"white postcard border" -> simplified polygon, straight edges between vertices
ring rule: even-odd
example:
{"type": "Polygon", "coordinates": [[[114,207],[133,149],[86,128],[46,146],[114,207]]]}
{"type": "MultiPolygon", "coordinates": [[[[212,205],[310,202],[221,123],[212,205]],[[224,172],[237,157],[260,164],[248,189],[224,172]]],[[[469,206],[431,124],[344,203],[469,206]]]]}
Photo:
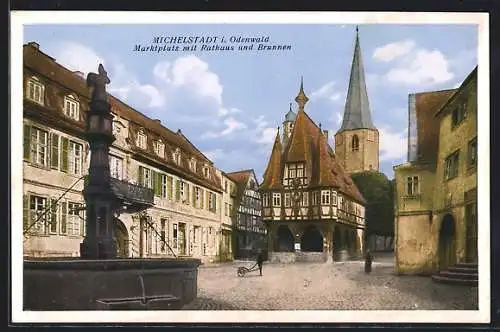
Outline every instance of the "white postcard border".
{"type": "Polygon", "coordinates": [[[426,13],[404,12],[118,12],[78,11],[11,11],[11,171],[11,238],[12,322],[20,322],[142,322],[146,323],[161,322],[170,323],[243,322],[308,322],[312,323],[331,322],[388,322],[397,323],[418,322],[485,323],[490,321],[490,215],[489,122],[489,13],[426,13]],[[474,24],[478,25],[478,185],[478,219],[481,223],[478,230],[479,246],[479,310],[470,311],[452,310],[378,311],[327,311],[305,310],[283,311],[44,311],[23,311],[22,304],[23,294],[22,278],[23,262],[22,208],[23,182],[22,133],[23,111],[22,63],[23,25],[28,24],[198,24],[202,23],[215,24],[225,23],[230,24],[474,24]]]}

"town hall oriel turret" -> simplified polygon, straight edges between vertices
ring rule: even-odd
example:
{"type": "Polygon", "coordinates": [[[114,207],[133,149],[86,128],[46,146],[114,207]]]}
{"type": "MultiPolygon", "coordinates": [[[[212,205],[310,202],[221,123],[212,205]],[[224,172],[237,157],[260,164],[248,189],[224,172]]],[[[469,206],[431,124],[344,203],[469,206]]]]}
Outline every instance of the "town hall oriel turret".
{"type": "Polygon", "coordinates": [[[358,28],[356,28],[356,35],[354,52],[347,95],[342,123],[340,128],[335,135],[335,153],[344,168],[349,174],[359,172],[374,170],[379,170],[379,133],[372,121],[370,108],[365,80],[365,76],[360,47],[358,28]]]}
{"type": "Polygon", "coordinates": [[[338,162],[333,150],[328,143],[328,135],[307,114],[304,109],[309,99],[305,94],[302,79],[299,92],[295,100],[298,105],[297,114],[290,109],[284,119],[281,140],[279,127],[260,189],[263,200],[263,218],[268,230],[268,244],[269,260],[273,262],[316,261],[329,261],[356,256],[363,252],[362,243],[364,228],[364,199],[351,179],[338,162]]]}

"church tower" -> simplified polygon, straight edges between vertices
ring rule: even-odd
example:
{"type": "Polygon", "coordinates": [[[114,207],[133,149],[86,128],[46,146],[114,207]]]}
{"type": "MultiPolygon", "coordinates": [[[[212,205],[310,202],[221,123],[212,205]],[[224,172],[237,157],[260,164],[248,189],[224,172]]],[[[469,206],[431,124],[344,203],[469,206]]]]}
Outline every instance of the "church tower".
{"type": "Polygon", "coordinates": [[[342,124],[340,128],[335,135],[335,154],[348,174],[372,170],[379,170],[379,133],[372,121],[370,108],[365,80],[365,76],[361,54],[358,29],[356,26],[356,35],[354,52],[346,101],[342,124]]]}

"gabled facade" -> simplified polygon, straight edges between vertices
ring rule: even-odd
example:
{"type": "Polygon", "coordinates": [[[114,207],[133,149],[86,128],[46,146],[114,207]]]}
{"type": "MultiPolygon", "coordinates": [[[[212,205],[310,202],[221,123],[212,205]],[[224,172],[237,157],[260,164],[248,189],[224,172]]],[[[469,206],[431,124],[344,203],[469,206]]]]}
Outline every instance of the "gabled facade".
{"type": "MultiPolygon", "coordinates": [[[[174,132],[163,126],[159,120],[150,119],[109,94],[115,139],[110,151],[110,169],[114,185],[121,188],[127,206],[116,219],[114,233],[119,247],[119,257],[148,257],[189,256],[199,258],[207,262],[217,260],[219,256],[218,245],[221,240],[222,183],[221,178],[212,162],[197,149],[180,130],[174,132]],[[151,207],[142,212],[135,212],[133,207],[140,202],[151,207]]],[[[70,71],[60,65],[52,58],[40,51],[38,43],[30,43],[23,46],[24,68],[24,212],[24,227],[25,231],[24,252],[25,256],[77,256],[84,234],[84,202],[82,194],[85,174],[88,170],[89,154],[88,144],[84,137],[90,92],[81,73],[70,71]]]]}
{"type": "Polygon", "coordinates": [[[219,244],[219,261],[230,261],[234,259],[233,240],[233,229],[235,226],[236,221],[235,212],[235,203],[237,195],[237,184],[227,173],[218,170],[219,177],[221,178],[221,185],[223,190],[222,195],[222,200],[220,212],[221,216],[221,238],[219,244]]]}
{"type": "Polygon", "coordinates": [[[372,122],[370,106],[366,86],[364,68],[362,61],[358,30],[356,27],[356,35],[353,59],[344,113],[342,123],[340,128],[335,135],[335,154],[346,172],[350,174],[357,172],[370,171],[379,171],[379,132],[372,122]]]}
{"type": "Polygon", "coordinates": [[[263,217],[268,229],[269,260],[287,262],[301,260],[332,260],[335,253],[339,259],[350,255],[355,256],[361,252],[364,227],[364,200],[350,177],[339,163],[327,140],[326,134],[312,120],[305,111],[305,105],[308,100],[301,81],[299,93],[295,100],[299,106],[296,116],[291,116],[291,109],[285,117],[283,132],[283,139],[278,131],[260,189],[263,200],[263,217]],[[288,124],[292,118],[293,124],[288,124]]]}
{"type": "Polygon", "coordinates": [[[234,172],[226,174],[235,183],[235,196],[233,208],[229,208],[234,216],[233,233],[233,243],[234,257],[237,259],[254,259],[256,252],[261,251],[265,254],[267,253],[266,228],[262,219],[262,203],[261,196],[258,190],[259,185],[253,169],[234,172]]]}
{"type": "Polygon", "coordinates": [[[396,260],[396,268],[398,273],[418,273],[429,274],[446,268],[459,262],[477,262],[477,170],[477,66],[457,89],[413,94],[409,95],[409,120],[408,163],[394,167],[396,184],[395,206],[396,260]]]}

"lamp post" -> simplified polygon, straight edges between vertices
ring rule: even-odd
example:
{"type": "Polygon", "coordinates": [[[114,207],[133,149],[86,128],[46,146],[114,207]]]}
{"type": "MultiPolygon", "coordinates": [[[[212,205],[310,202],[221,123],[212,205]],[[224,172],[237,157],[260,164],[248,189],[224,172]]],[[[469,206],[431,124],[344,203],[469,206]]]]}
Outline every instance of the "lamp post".
{"type": "Polygon", "coordinates": [[[89,169],[88,181],[83,193],[86,205],[86,235],[80,246],[80,257],[87,259],[112,259],[117,257],[117,247],[113,233],[113,220],[114,212],[119,208],[116,197],[113,193],[110,181],[109,148],[115,138],[112,133],[112,117],[105,87],[110,81],[101,63],[98,69],[98,74],[89,73],[87,77],[87,85],[93,88],[91,100],[89,104],[90,110],[88,114],[86,136],[90,146],[91,154],[89,169]]]}

